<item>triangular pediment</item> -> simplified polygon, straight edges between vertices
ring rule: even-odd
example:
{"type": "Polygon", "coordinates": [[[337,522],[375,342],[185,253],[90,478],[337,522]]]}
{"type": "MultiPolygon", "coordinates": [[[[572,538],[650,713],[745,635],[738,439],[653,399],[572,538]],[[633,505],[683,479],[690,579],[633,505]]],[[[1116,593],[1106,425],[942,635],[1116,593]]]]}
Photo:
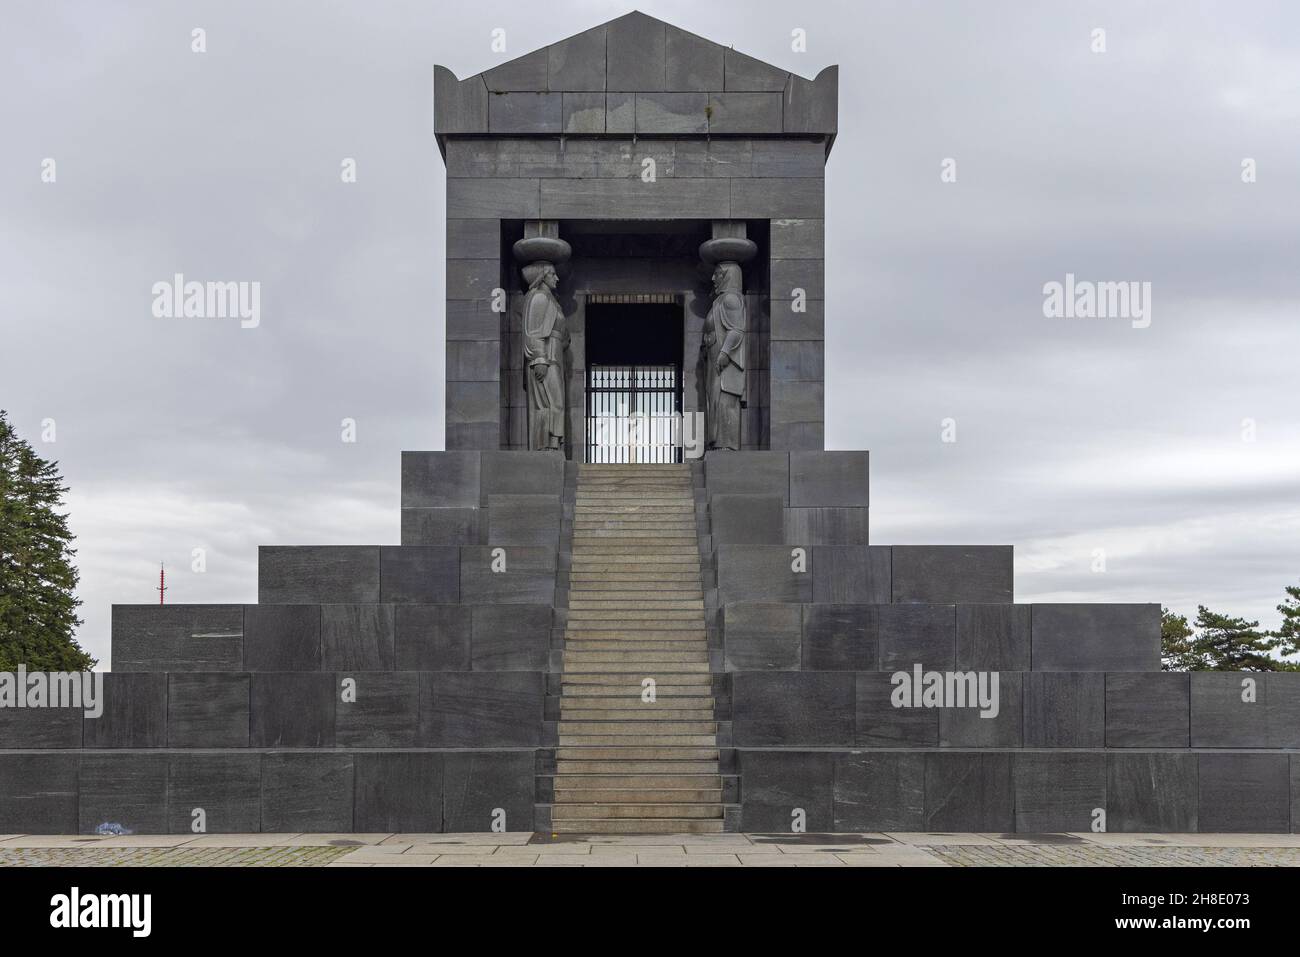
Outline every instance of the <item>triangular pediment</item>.
{"type": "Polygon", "coordinates": [[[812,80],[637,11],[632,12],[460,80],[444,67],[435,67],[438,135],[499,133],[503,135],[562,133],[581,135],[835,134],[838,70],[830,66],[812,80]]]}

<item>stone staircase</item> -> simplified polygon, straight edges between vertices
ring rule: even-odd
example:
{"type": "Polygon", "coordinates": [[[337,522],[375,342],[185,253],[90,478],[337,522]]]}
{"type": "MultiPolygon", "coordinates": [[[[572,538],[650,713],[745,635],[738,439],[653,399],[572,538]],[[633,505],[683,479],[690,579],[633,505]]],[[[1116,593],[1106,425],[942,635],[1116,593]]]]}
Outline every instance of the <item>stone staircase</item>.
{"type": "Polygon", "coordinates": [[[581,465],[577,480],[552,811],[552,831],[559,833],[721,833],[724,828],[724,811],[691,473],[688,465],[581,465]]]}

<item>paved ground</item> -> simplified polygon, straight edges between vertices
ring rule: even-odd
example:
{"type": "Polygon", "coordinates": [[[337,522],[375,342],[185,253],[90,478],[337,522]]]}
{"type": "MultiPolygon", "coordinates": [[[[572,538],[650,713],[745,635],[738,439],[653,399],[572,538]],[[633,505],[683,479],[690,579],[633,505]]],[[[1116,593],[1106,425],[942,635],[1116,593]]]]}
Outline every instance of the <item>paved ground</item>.
{"type": "Polygon", "coordinates": [[[518,833],[478,834],[289,834],[124,836],[120,837],[0,835],[0,866],[546,866],[1238,866],[1300,866],[1300,835],[1231,835],[1056,834],[1044,835],[938,834],[767,835],[755,834],[617,836],[576,836],[518,833]]]}

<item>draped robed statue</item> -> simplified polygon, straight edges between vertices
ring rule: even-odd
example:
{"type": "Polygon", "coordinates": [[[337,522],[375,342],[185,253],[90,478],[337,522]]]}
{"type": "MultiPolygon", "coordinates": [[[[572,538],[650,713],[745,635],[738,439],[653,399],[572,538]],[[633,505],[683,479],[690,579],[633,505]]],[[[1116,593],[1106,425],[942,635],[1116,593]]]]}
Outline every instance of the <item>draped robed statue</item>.
{"type": "Polygon", "coordinates": [[[522,264],[522,275],[528,286],[522,307],[525,384],[528,400],[528,441],[530,450],[564,450],[566,427],[567,377],[565,367],[565,353],[569,340],[566,318],[554,292],[558,282],[557,265],[567,260],[571,251],[568,243],[557,238],[533,237],[515,242],[514,254],[522,264]]]}
{"type": "Polygon", "coordinates": [[[748,320],[741,265],[756,253],[757,247],[753,241],[741,238],[720,238],[707,241],[700,246],[700,255],[704,261],[713,265],[712,281],[714,298],[704,325],[701,348],[705,379],[706,448],[739,450],[741,446],[741,410],[746,397],[746,372],[748,365],[746,342],[748,320]]]}

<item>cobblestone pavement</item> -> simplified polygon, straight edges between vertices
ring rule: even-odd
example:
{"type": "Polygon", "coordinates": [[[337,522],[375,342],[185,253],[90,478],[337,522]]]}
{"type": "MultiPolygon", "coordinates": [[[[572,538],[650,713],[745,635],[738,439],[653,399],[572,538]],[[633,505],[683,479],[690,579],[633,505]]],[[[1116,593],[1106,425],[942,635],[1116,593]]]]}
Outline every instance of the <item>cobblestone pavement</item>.
{"type": "Polygon", "coordinates": [[[343,867],[409,866],[776,866],[780,867],[911,866],[1300,866],[1300,835],[1262,834],[1232,835],[1049,834],[1045,835],[954,834],[855,834],[821,835],[769,834],[578,836],[519,833],[476,834],[287,834],[123,836],[119,837],[0,835],[0,866],[320,866],[343,867]]]}

